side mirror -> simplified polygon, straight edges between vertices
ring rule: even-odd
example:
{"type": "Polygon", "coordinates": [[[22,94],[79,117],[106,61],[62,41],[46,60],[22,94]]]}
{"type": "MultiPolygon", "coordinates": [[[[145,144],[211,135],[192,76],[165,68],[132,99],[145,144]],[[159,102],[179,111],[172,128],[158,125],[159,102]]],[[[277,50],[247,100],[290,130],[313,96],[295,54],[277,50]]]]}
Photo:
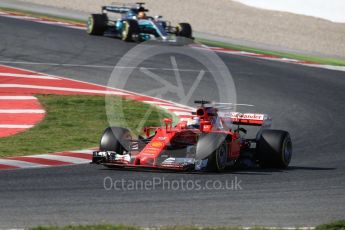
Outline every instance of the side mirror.
{"type": "Polygon", "coordinates": [[[163,120],[165,124],[166,128],[167,131],[172,129],[172,119],[168,118],[164,118],[164,120],[163,120]]]}
{"type": "Polygon", "coordinates": [[[153,17],[155,18],[153,19],[158,20],[164,18],[160,15],[158,15],[153,17]]]}

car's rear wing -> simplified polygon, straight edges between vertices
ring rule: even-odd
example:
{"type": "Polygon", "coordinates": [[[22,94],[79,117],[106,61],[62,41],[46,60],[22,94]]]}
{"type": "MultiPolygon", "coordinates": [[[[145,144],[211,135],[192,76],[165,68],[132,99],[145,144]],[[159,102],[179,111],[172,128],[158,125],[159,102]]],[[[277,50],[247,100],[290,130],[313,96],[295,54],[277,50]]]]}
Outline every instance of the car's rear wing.
{"type": "Polygon", "coordinates": [[[115,13],[123,14],[127,13],[131,9],[130,7],[122,6],[103,6],[102,9],[102,13],[110,12],[115,13]]]}
{"type": "Polygon", "coordinates": [[[232,112],[231,115],[231,120],[233,124],[245,125],[258,126],[268,127],[271,126],[272,122],[272,119],[267,114],[247,113],[232,112]]]}
{"type": "Polygon", "coordinates": [[[141,11],[148,12],[148,11],[149,10],[144,7],[145,3],[141,2],[133,3],[118,3],[114,2],[110,5],[104,6],[102,8],[102,13],[112,12],[113,13],[125,14],[131,10],[135,12],[141,11]]]}
{"type": "Polygon", "coordinates": [[[221,116],[223,121],[230,121],[234,124],[240,125],[259,126],[266,127],[270,127],[272,123],[272,119],[266,114],[250,113],[230,112],[229,113],[223,114],[221,116]]]}

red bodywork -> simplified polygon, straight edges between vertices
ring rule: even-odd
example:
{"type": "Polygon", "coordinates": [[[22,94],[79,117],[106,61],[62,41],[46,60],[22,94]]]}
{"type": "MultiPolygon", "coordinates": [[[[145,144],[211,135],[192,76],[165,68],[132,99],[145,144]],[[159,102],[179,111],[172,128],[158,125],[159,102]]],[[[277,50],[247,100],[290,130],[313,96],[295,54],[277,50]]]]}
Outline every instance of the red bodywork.
{"type": "Polygon", "coordinates": [[[264,114],[249,114],[231,113],[227,116],[223,117],[218,117],[218,109],[211,107],[206,107],[202,106],[197,109],[195,114],[200,120],[200,124],[199,128],[189,128],[187,125],[187,121],[181,121],[173,128],[171,119],[164,119],[165,127],[146,127],[144,131],[148,139],[151,135],[151,133],[155,133],[153,137],[145,147],[139,151],[131,151],[131,161],[119,159],[102,164],[109,166],[136,167],[181,170],[185,170],[184,166],[176,164],[162,164],[160,158],[164,155],[164,151],[171,146],[177,148],[189,145],[196,145],[198,141],[199,136],[204,133],[221,133],[226,136],[226,142],[228,146],[228,160],[236,160],[240,155],[242,150],[249,148],[250,143],[242,138],[239,131],[233,131],[231,127],[227,127],[226,124],[229,120],[233,124],[237,124],[261,126],[269,119],[264,119],[264,114]]]}

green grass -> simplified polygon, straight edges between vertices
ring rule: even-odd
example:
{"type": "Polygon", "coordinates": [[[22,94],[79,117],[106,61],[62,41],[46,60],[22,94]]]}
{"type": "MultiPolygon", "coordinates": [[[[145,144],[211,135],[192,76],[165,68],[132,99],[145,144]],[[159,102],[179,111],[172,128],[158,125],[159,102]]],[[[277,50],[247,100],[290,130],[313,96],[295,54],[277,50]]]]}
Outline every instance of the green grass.
{"type": "MultiPolygon", "coordinates": [[[[130,226],[118,225],[88,225],[84,226],[76,226],[56,227],[40,227],[34,228],[31,230],[142,230],[142,228],[130,226]]],[[[192,227],[182,227],[178,226],[180,227],[170,227],[154,228],[152,229],[163,230],[200,230],[200,228],[191,226],[192,227]]],[[[204,230],[242,230],[242,228],[234,227],[221,227],[219,228],[215,227],[213,228],[207,227],[201,229],[204,230]]],[[[267,230],[264,228],[253,228],[253,230],[267,230]]]]}
{"type": "MultiPolygon", "coordinates": [[[[98,147],[99,141],[102,133],[108,125],[105,106],[105,98],[100,96],[79,96],[43,95],[38,95],[39,100],[46,110],[46,117],[42,122],[25,132],[20,133],[16,135],[4,138],[0,138],[0,156],[12,156],[25,155],[39,153],[46,153],[70,150],[78,150],[93,147],[98,147]]],[[[123,116],[116,116],[112,122],[115,125],[128,127],[135,135],[140,132],[136,129],[141,126],[140,122],[146,113],[150,108],[150,105],[131,100],[125,100],[119,97],[109,97],[114,106],[115,111],[123,111],[123,116]]],[[[152,112],[145,120],[144,126],[155,126],[160,125],[161,120],[165,117],[172,117],[169,114],[154,107],[152,112]]]]}
{"type": "MultiPolygon", "coordinates": [[[[209,46],[213,46],[232,49],[237,50],[251,52],[261,54],[271,55],[273,56],[293,59],[311,62],[319,64],[323,64],[339,66],[345,66],[345,60],[341,59],[329,58],[325,58],[321,57],[304,55],[289,53],[276,51],[272,51],[266,50],[250,47],[233,44],[215,41],[200,38],[196,38],[196,41],[209,46]]],[[[85,24],[87,21],[81,20],[73,19],[46,14],[38,13],[30,11],[26,11],[10,8],[0,8],[0,9],[9,12],[19,13],[24,14],[30,16],[43,18],[61,21],[75,23],[85,24]]]]}
{"type": "MultiPolygon", "coordinates": [[[[79,225],[79,226],[54,227],[42,227],[32,228],[32,230],[142,230],[142,228],[132,226],[118,225],[87,225],[83,226],[79,225]]],[[[345,220],[341,220],[333,223],[328,224],[320,225],[316,227],[316,230],[345,230],[345,220]]],[[[180,226],[176,227],[170,227],[154,228],[152,229],[163,230],[199,230],[202,228],[192,226],[187,226],[185,227],[180,226]]],[[[206,227],[201,229],[204,230],[241,230],[244,228],[236,227],[206,227]]],[[[266,228],[255,227],[250,229],[254,230],[268,230],[268,228],[267,228],[266,228]]],[[[279,228],[275,229],[279,230],[279,228]]],[[[295,229],[298,230],[298,228],[295,229]]]]}
{"type": "Polygon", "coordinates": [[[339,66],[345,66],[345,60],[330,58],[326,58],[311,56],[295,54],[282,52],[275,51],[261,50],[263,49],[254,48],[238,45],[221,42],[208,40],[199,38],[195,39],[201,43],[206,45],[211,46],[226,48],[243,51],[251,52],[261,54],[269,55],[279,57],[294,59],[304,61],[312,62],[320,64],[334,65],[339,66]]]}
{"type": "Polygon", "coordinates": [[[80,226],[75,226],[57,227],[40,227],[32,228],[32,230],[140,230],[140,228],[136,227],[135,227],[120,225],[114,226],[116,225],[87,225],[83,226],[79,225],[80,226]]]}
{"type": "Polygon", "coordinates": [[[320,225],[316,227],[316,230],[345,230],[345,220],[340,220],[338,221],[326,224],[320,225]]]}

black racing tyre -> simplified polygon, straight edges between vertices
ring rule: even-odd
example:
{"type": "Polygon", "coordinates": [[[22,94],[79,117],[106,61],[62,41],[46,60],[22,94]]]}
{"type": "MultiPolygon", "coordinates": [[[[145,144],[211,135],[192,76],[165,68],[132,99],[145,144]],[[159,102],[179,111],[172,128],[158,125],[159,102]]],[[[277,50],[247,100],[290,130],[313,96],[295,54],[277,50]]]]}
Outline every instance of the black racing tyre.
{"type": "Polygon", "coordinates": [[[209,134],[204,134],[200,136],[197,144],[196,151],[196,160],[201,160],[208,159],[206,170],[216,172],[220,172],[224,170],[227,164],[228,158],[227,156],[228,152],[228,147],[226,143],[226,135],[219,133],[207,133],[209,134]]]}
{"type": "Polygon", "coordinates": [[[119,127],[108,127],[104,132],[101,138],[100,143],[100,151],[114,151],[119,154],[123,154],[124,152],[129,150],[130,145],[130,141],[132,138],[130,133],[128,129],[119,127]]]}
{"type": "Polygon", "coordinates": [[[209,159],[207,167],[208,167],[208,170],[216,172],[221,172],[225,170],[227,164],[228,158],[227,153],[228,155],[228,147],[225,141],[215,150],[215,151],[209,159]]]}
{"type": "Polygon", "coordinates": [[[190,24],[188,23],[179,23],[176,28],[176,35],[179,36],[188,38],[192,38],[192,28],[190,24]]]}
{"type": "Polygon", "coordinates": [[[87,33],[91,35],[103,35],[107,28],[107,26],[108,18],[106,14],[91,14],[88,19],[87,24],[87,33]]]}
{"type": "Polygon", "coordinates": [[[257,157],[259,164],[262,168],[276,168],[283,169],[287,168],[290,162],[292,155],[292,142],[289,133],[285,131],[279,130],[263,130],[257,141],[256,151],[257,157]]]}
{"type": "Polygon", "coordinates": [[[131,42],[132,41],[137,41],[139,38],[139,33],[140,31],[138,23],[136,20],[125,20],[124,23],[122,33],[122,37],[121,37],[123,41],[131,42]]]}

